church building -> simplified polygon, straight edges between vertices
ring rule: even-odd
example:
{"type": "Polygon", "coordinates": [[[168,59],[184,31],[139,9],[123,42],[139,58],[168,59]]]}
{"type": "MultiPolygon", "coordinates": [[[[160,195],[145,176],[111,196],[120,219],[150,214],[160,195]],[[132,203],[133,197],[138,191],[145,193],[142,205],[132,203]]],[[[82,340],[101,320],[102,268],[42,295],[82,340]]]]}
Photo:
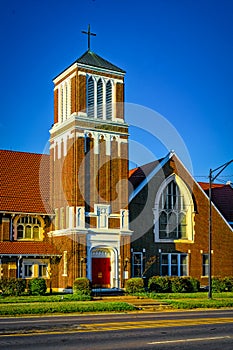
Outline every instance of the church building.
{"type": "MultiPolygon", "coordinates": [[[[164,158],[129,171],[128,152],[129,127],[124,117],[124,81],[125,71],[90,50],[90,40],[91,32],[88,28],[88,50],[79,58],[54,78],[54,118],[50,133],[50,154],[42,154],[0,150],[0,277],[32,278],[37,277],[46,279],[48,287],[54,291],[71,292],[74,280],[79,277],[87,277],[92,283],[93,288],[124,288],[126,280],[131,277],[149,277],[154,275],[191,276],[198,278],[204,286],[208,283],[208,219],[209,211],[208,184],[199,184],[195,181],[175,154],[171,152],[164,158]]],[[[232,206],[233,190],[230,183],[213,192],[214,207],[213,212],[213,272],[215,276],[233,276],[233,213],[232,206]]]]}

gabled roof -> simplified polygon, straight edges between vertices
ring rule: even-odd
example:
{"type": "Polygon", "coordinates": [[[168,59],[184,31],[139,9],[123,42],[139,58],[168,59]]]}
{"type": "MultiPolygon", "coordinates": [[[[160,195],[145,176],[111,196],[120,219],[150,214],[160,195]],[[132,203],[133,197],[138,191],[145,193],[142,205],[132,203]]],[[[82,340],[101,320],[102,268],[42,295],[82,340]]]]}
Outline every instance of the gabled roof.
{"type": "Polygon", "coordinates": [[[75,62],[90,66],[94,67],[101,68],[117,72],[124,73],[125,73],[125,71],[113,64],[101,57],[95,53],[89,50],[87,50],[82,56],[75,61],[75,62]]]}
{"type": "MultiPolygon", "coordinates": [[[[133,169],[129,171],[129,181],[132,185],[132,190],[129,196],[129,201],[131,201],[147,184],[156,173],[175,155],[174,152],[170,152],[167,156],[158,160],[133,169]]],[[[233,223],[233,189],[231,184],[212,184],[212,200],[214,204],[218,210],[227,222],[231,224],[233,223]]],[[[198,184],[204,193],[208,196],[209,194],[209,184],[204,182],[199,182],[198,184]]]]}
{"type": "Polygon", "coordinates": [[[49,205],[49,195],[50,191],[49,178],[49,155],[4,150],[0,150],[0,211],[8,212],[31,213],[36,213],[40,214],[53,213],[49,205]]]}
{"type": "MultiPolygon", "coordinates": [[[[212,184],[211,195],[212,201],[228,222],[233,222],[233,189],[231,185],[232,184],[212,184]]],[[[207,183],[199,182],[200,185],[207,195],[209,195],[209,183],[207,183]]]]}
{"type": "Polygon", "coordinates": [[[71,67],[75,64],[81,67],[90,68],[98,70],[102,70],[114,73],[116,73],[121,76],[125,74],[126,72],[117,66],[111,63],[95,53],[89,50],[87,50],[83,55],[76,60],[69,66],[56,76],[53,80],[54,81],[62,74],[71,67]]]}
{"type": "Polygon", "coordinates": [[[129,180],[135,190],[142,182],[142,181],[146,179],[146,178],[154,169],[164,158],[161,158],[161,159],[151,162],[136,168],[129,170],[129,180]]]}
{"type": "Polygon", "coordinates": [[[56,247],[49,243],[43,242],[18,242],[20,241],[14,242],[6,241],[4,242],[0,242],[0,255],[24,255],[37,256],[35,255],[42,256],[48,256],[61,255],[61,254],[56,248],[56,247]]]}
{"type": "Polygon", "coordinates": [[[166,157],[160,159],[131,170],[130,169],[129,176],[129,182],[132,184],[133,190],[129,195],[129,203],[141,190],[152,178],[168,161],[174,155],[174,151],[168,153],[166,157]]]}

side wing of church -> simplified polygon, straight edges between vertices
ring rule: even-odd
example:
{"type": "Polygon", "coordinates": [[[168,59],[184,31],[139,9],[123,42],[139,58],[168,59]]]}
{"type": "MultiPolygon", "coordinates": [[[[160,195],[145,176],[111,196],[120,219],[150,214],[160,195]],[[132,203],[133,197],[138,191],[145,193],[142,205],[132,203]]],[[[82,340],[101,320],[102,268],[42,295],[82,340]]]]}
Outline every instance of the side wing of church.
{"type": "MultiPolygon", "coordinates": [[[[198,279],[203,286],[208,285],[209,260],[209,199],[208,195],[209,183],[197,183],[184,166],[174,152],[170,152],[166,157],[130,171],[129,179],[133,189],[129,196],[130,227],[133,231],[131,246],[132,262],[132,277],[138,276],[148,278],[155,275],[166,276],[190,276],[198,279]]],[[[233,276],[233,189],[231,184],[224,185],[214,185],[213,191],[212,238],[212,277],[218,277],[233,276]]]]}

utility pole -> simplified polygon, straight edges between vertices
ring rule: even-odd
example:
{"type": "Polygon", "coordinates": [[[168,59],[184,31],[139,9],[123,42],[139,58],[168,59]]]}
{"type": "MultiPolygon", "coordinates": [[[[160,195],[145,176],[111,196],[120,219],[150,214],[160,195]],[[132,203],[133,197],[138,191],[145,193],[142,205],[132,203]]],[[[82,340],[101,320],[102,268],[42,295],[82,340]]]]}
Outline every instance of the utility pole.
{"type": "Polygon", "coordinates": [[[209,174],[209,252],[208,257],[209,261],[208,272],[208,282],[209,286],[208,291],[208,298],[212,300],[212,255],[211,257],[212,251],[212,184],[215,179],[220,175],[225,168],[233,162],[233,159],[228,162],[222,165],[215,169],[214,170],[210,169],[209,174]],[[212,174],[216,172],[217,170],[218,172],[215,176],[212,174]]]}

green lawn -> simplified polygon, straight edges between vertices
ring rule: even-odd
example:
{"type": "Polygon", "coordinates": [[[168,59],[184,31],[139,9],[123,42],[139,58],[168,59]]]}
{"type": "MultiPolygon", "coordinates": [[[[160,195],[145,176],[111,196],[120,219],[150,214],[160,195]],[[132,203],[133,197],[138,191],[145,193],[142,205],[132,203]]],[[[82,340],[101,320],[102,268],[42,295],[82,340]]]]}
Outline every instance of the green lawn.
{"type": "MultiPolygon", "coordinates": [[[[128,302],[124,302],[124,298],[120,300],[108,302],[109,301],[80,301],[80,296],[69,294],[65,294],[63,295],[28,296],[8,297],[0,296],[0,315],[3,316],[31,315],[71,313],[100,312],[124,312],[137,310],[135,309],[137,308],[128,302]]],[[[172,306],[173,309],[217,308],[233,307],[233,292],[213,293],[213,297],[210,301],[208,298],[207,293],[202,292],[200,293],[144,293],[139,295],[140,298],[152,298],[162,303],[166,303],[172,306]]]]}
{"type": "Polygon", "coordinates": [[[205,308],[212,308],[229,307],[233,307],[233,292],[212,293],[212,299],[208,299],[207,293],[203,292],[198,292],[194,293],[151,293],[149,294],[151,298],[164,302],[172,306],[176,309],[184,309],[205,308]]]}

